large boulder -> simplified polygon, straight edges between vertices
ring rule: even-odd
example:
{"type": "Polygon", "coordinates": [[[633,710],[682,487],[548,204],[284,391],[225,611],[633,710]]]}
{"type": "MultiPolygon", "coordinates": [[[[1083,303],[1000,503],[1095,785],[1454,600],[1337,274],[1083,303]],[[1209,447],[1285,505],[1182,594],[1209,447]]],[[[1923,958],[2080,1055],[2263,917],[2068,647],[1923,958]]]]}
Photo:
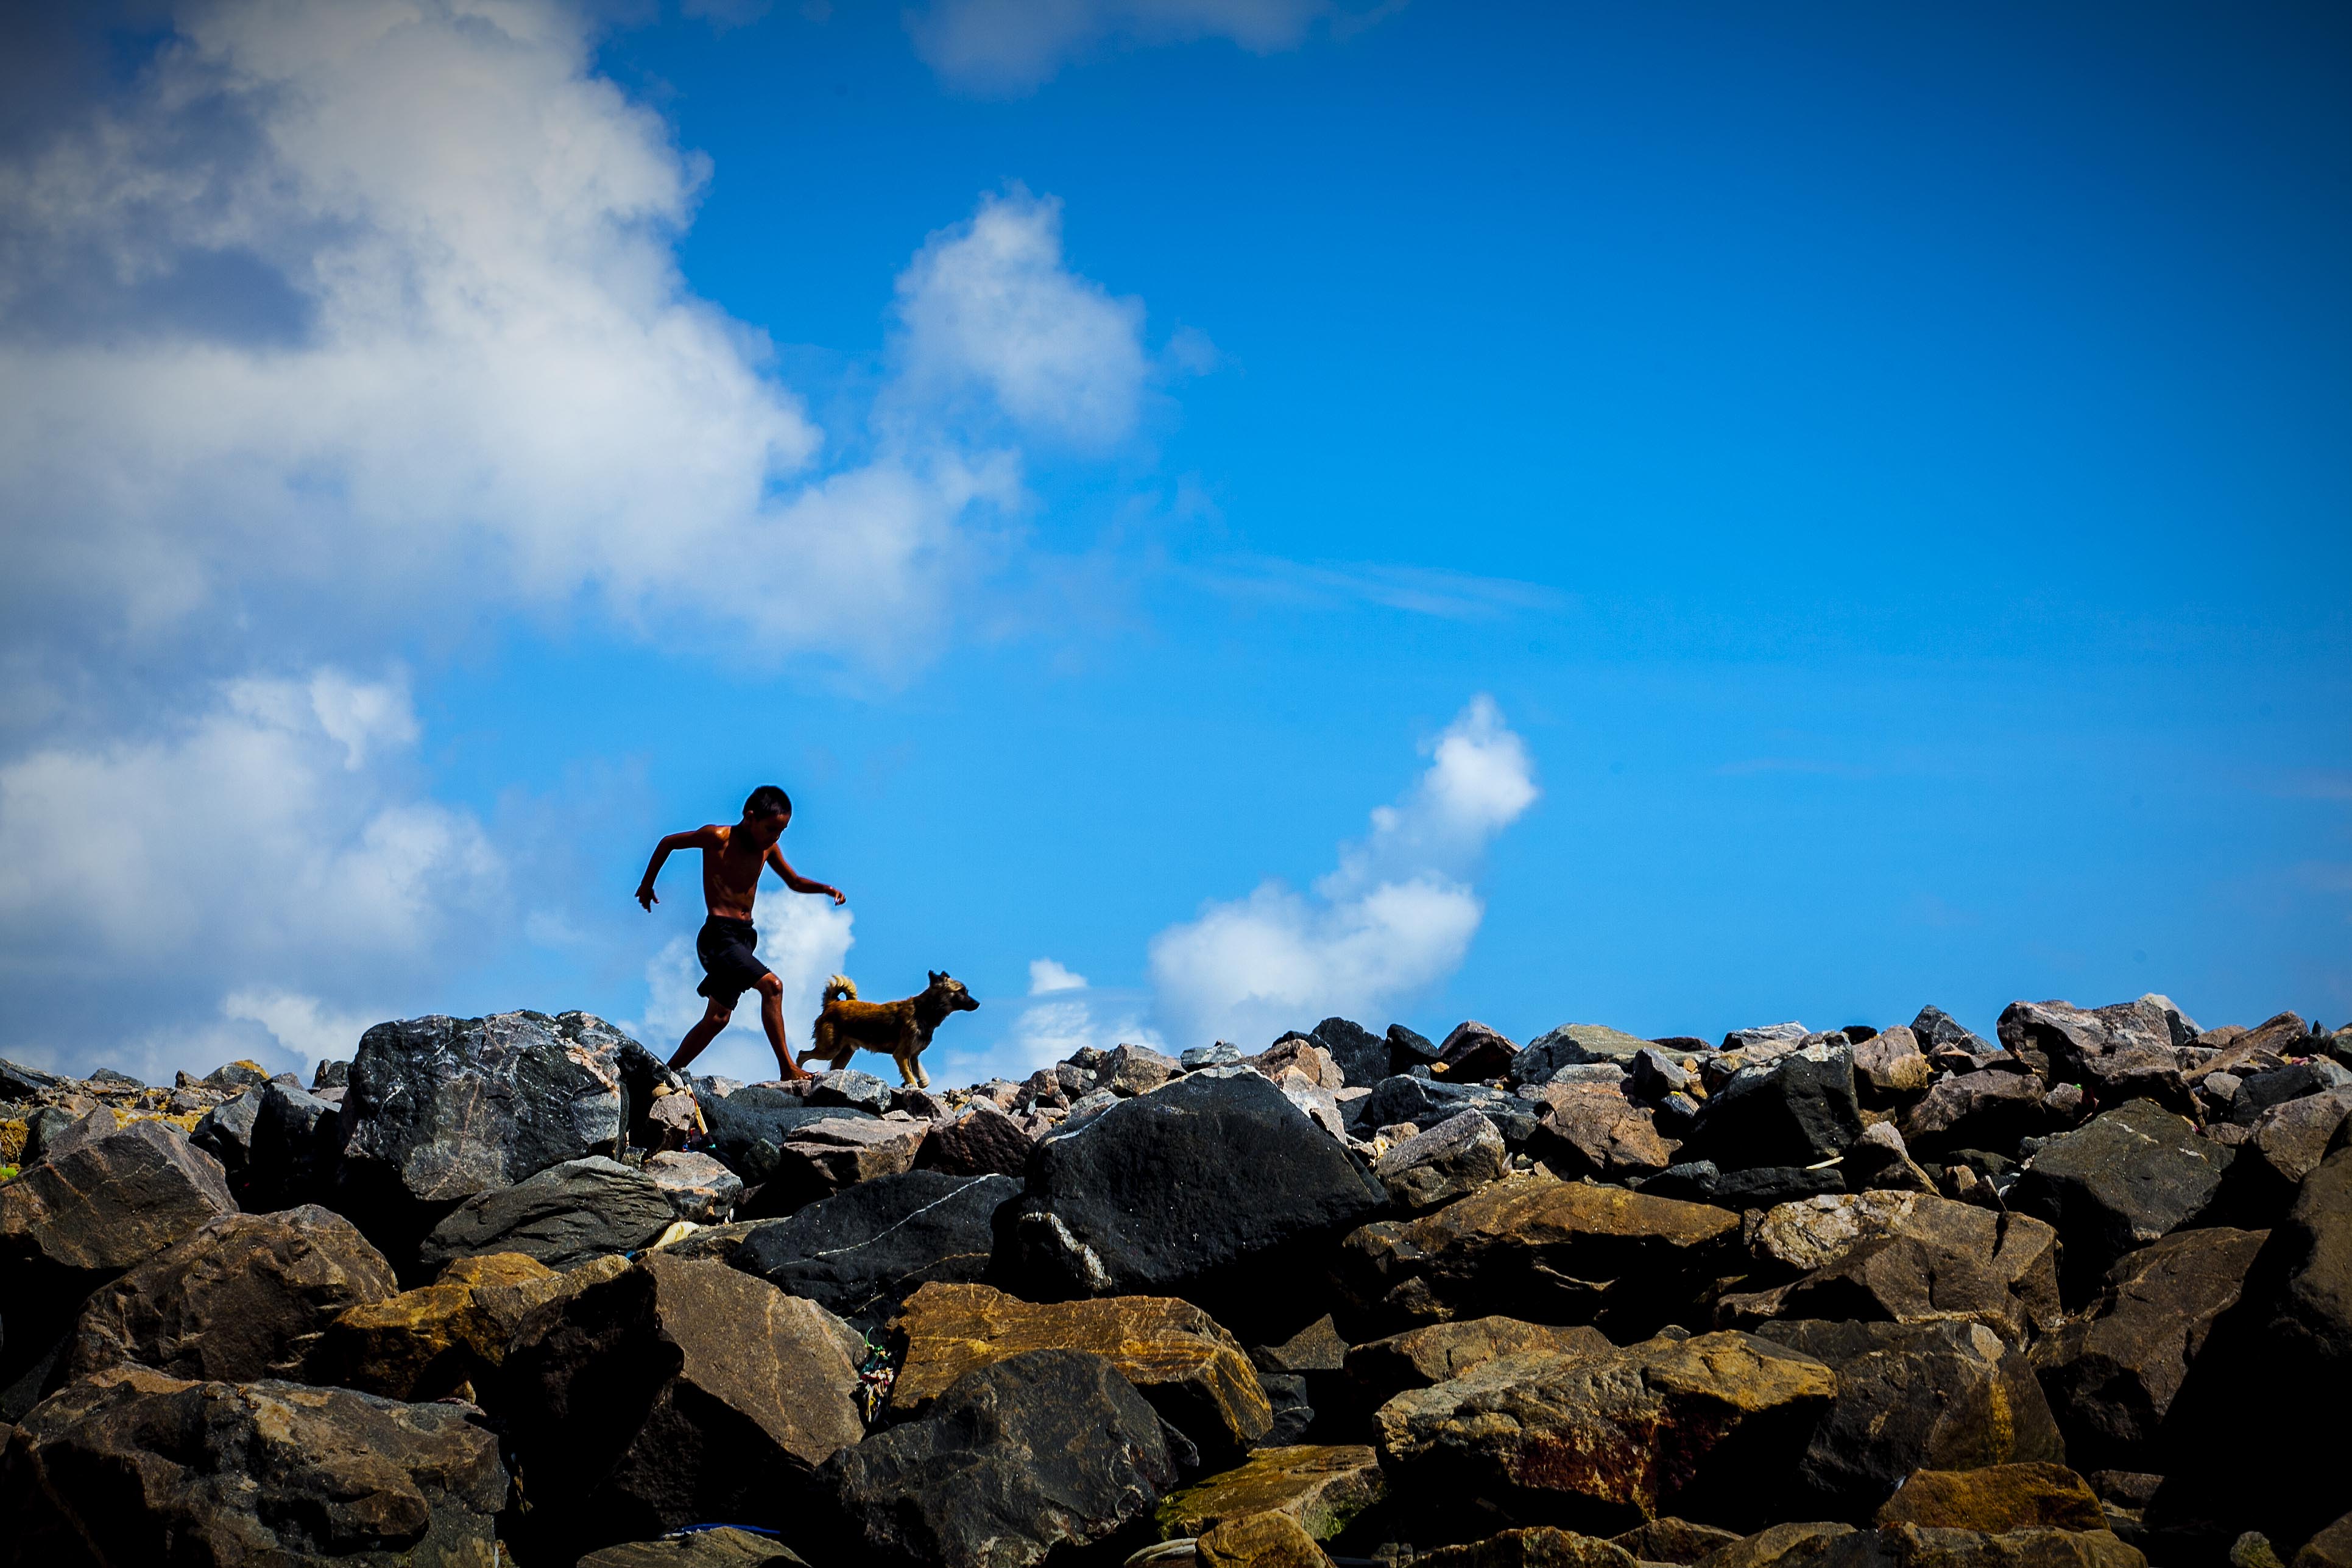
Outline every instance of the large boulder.
{"type": "Polygon", "coordinates": [[[602,1255],[634,1251],[651,1244],[677,1219],[669,1195],[653,1177],[604,1157],[595,1156],[554,1165],[515,1184],[469,1197],[436,1225],[418,1249],[423,1265],[436,1272],[457,1258],[499,1253],[520,1253],[561,1269],[602,1255]]]}
{"type": "Polygon", "coordinates": [[[1935,1073],[1913,1028],[1896,1025],[1853,1046],[1853,1061],[1858,1093],[1867,1104],[1883,1108],[1906,1101],[1927,1088],[1935,1073]]]}
{"type": "Polygon", "coordinates": [[[2352,1088],[2337,1088],[2274,1103],[2253,1115],[2231,1163],[2216,1207],[2234,1224],[2253,1228],[2266,1227],[2285,1212],[2305,1179],[2317,1167],[2352,1111],[2352,1088]]]}
{"type": "Polygon", "coordinates": [[[2040,1055],[2048,1061],[2050,1081],[2081,1083],[2101,1106],[2116,1106],[2135,1098],[2154,1100],[2182,1112],[2194,1109],[2168,1014],[2155,998],[2087,1010],[2063,1002],[2013,1003],[2001,1014],[1996,1029],[2003,1047],[2016,1056],[2040,1055]]]}
{"type": "Polygon", "coordinates": [[[1563,1068],[1608,1062],[1629,1069],[1640,1052],[1652,1047],[1653,1042],[1602,1025],[1570,1023],[1560,1025],[1538,1037],[1512,1060],[1510,1077],[1513,1083],[1539,1088],[1563,1068]]]}
{"type": "Polygon", "coordinates": [[[1539,1091],[1544,1110],[1535,1152],[1554,1173],[1567,1176],[1592,1175],[1608,1181],[1660,1173],[1675,1160],[1675,1145],[1659,1135],[1652,1109],[1632,1103],[1622,1089],[1612,1085],[1556,1081],[1539,1091]]]}
{"type": "Polygon", "coordinates": [[[2188,1119],[2144,1100],[2105,1110],[2081,1128],[2043,1140],[2006,1196],[2010,1206],[2055,1225],[2064,1245],[2064,1274],[2070,1296],[2088,1294],[2109,1266],[2129,1250],[2144,1247],[2203,1214],[2219,1194],[2233,1152],[2201,1137],[2188,1119]]]}
{"type": "Polygon", "coordinates": [[[1717,1305],[1717,1323],[1748,1328],[1769,1320],[1817,1319],[1911,1323],[1981,1322],[2013,1345],[2056,1328],[2063,1316],[2058,1288],[2056,1232],[2042,1221],[1925,1194],[1875,1191],[1814,1197],[1769,1209],[1757,1225],[1752,1249],[1765,1274],[1801,1270],[1790,1282],[1761,1290],[1727,1292],[1717,1305]]]}
{"type": "Polygon", "coordinates": [[[772,1173],[743,1204],[738,1212],[746,1218],[782,1217],[862,1183],[909,1171],[915,1163],[930,1124],[909,1120],[876,1118],[836,1109],[822,1119],[796,1127],[777,1152],[772,1173]]]}
{"type": "Polygon", "coordinates": [[[466,1405],[404,1405],[342,1389],[321,1389],[273,1380],[240,1384],[179,1380],[144,1368],[122,1367],[73,1382],[27,1415],[0,1464],[0,1505],[9,1561],[75,1568],[154,1563],[212,1568],[251,1563],[349,1564],[353,1568],[479,1568],[494,1560],[493,1519],[507,1503],[509,1482],[496,1437],[466,1405]]]}
{"type": "Polygon", "coordinates": [[[1954,1149],[2012,1150],[2021,1139],[2046,1131],[2053,1122],[2049,1097],[2041,1077],[2021,1068],[2003,1067],[1950,1074],[1935,1081],[1904,1116],[1899,1125],[1906,1146],[1932,1159],[1954,1149]]]}
{"type": "Polygon", "coordinates": [[[1346,1087],[1370,1089],[1391,1072],[1392,1049],[1390,1041],[1343,1017],[1332,1016],[1318,1023],[1311,1032],[1313,1038],[1326,1050],[1341,1071],[1346,1087]]]}
{"type": "Polygon", "coordinates": [[[1807,1320],[1761,1324],[1756,1335],[1820,1359],[1837,1372],[1837,1399],[1812,1433],[1799,1471],[1800,1492],[1790,1507],[1809,1516],[1866,1522],[1915,1469],[1953,1470],[2026,1461],[2060,1461],[2066,1456],[2059,1430],[2026,1357],[1979,1323],[1837,1322],[1807,1320]]]}
{"type": "Polygon", "coordinates": [[[1555,1523],[1607,1535],[1666,1513],[1738,1527],[1764,1521],[1789,1489],[1808,1433],[1836,1396],[1836,1374],[1814,1358],[1740,1333],[1711,1333],[1686,1339],[1660,1338],[1601,1354],[1520,1354],[1497,1358],[1447,1382],[1399,1394],[1376,1416],[1383,1461],[1400,1489],[1443,1509],[1474,1496],[1509,1523],[1555,1523]]]}
{"type": "Polygon", "coordinates": [[[894,1412],[920,1415],[968,1373],[1037,1349],[1076,1350],[1103,1356],[1173,1426],[1207,1456],[1229,1457],[1265,1437],[1274,1417],[1251,1361],[1238,1342],[1198,1307],[1180,1299],[1138,1296],[1054,1303],[1031,1303],[980,1284],[934,1284],[914,1291],[894,1328],[906,1347],[891,1395],[894,1412]]]}
{"type": "Polygon", "coordinates": [[[879,1330],[908,1296],[928,1282],[977,1282],[986,1278],[992,1266],[994,1212],[1022,1191],[1019,1183],[1005,1175],[960,1176],[914,1170],[857,1184],[782,1219],[759,1224],[730,1258],[733,1266],[759,1276],[790,1294],[811,1300],[864,1329],[879,1330]]]}
{"type": "Polygon", "coordinates": [[[1509,1152],[1502,1136],[1489,1119],[1476,1110],[1460,1113],[1389,1149],[1373,1163],[1372,1173],[1383,1183],[1396,1206],[1411,1213],[1424,1213],[1498,1181],[1510,1171],[1509,1152]]]}
{"type": "Polygon", "coordinates": [[[715,1262],[674,1259],[659,1253],[529,1318],[509,1350],[500,1374],[509,1424],[541,1552],[560,1563],[598,1545],[647,1537],[701,1520],[775,1526],[809,1506],[814,1468],[865,1433],[854,1390],[864,1347],[858,1335],[814,1303],[788,1296],[752,1276],[715,1262]]]}
{"type": "Polygon", "coordinates": [[[710,1137],[709,1151],[751,1186],[765,1183],[775,1174],[782,1146],[803,1129],[821,1121],[853,1119],[866,1114],[843,1109],[809,1106],[798,1093],[773,1085],[751,1085],[723,1095],[706,1089],[697,1094],[710,1137]]]}
{"type": "Polygon", "coordinates": [[[1833,1036],[1832,1042],[1805,1046],[1777,1058],[1740,1068],[1703,1104],[1681,1152],[1682,1159],[1710,1161],[1722,1170],[1778,1166],[1804,1166],[1836,1157],[1862,1131],[1851,1047],[1833,1036]]]}
{"type": "Polygon", "coordinates": [[[2027,1529],[2098,1531],[2105,1528],[2105,1513],[2094,1491],[2080,1475],[2057,1461],[2028,1461],[1955,1469],[1924,1467],[1913,1473],[1878,1511],[1878,1524],[1907,1523],[1926,1529],[1968,1530],[1995,1534],[2027,1529]]]}
{"type": "Polygon", "coordinates": [[[1740,1217],[1727,1210],[1533,1173],[1513,1177],[1417,1220],[1376,1222],[1349,1236],[1342,1250],[1342,1284],[1371,1327],[1390,1331],[1456,1318],[1506,1314],[1559,1322],[1592,1322],[1621,1337],[1638,1335],[1685,1317],[1697,1292],[1735,1253],[1740,1217]]]}
{"type": "Polygon", "coordinates": [[[205,1112],[190,1131],[190,1141],[220,1160],[237,1202],[247,1213],[263,1213],[295,1207],[329,1195],[341,1143],[341,1114],[338,1106],[291,1084],[273,1080],[247,1089],[237,1098],[205,1112]]]}
{"type": "Polygon", "coordinates": [[[462,1258],[448,1265],[432,1284],[344,1310],[325,1327],[312,1352],[304,1381],[346,1386],[401,1401],[439,1399],[474,1387],[478,1397],[488,1397],[510,1342],[530,1312],[620,1271],[626,1264],[613,1258],[562,1274],[518,1252],[462,1258]]]}
{"type": "Polygon", "coordinates": [[[1000,1174],[1018,1177],[1024,1170],[1034,1141],[1021,1124],[989,1100],[975,1098],[951,1119],[933,1124],[917,1156],[916,1168],[961,1176],[1000,1174]]]}
{"type": "Polygon", "coordinates": [[[1031,1159],[1024,1196],[1001,1213],[1000,1258],[1031,1292],[1068,1296],[1151,1294],[1184,1296],[1227,1323],[1255,1330],[1276,1319],[1284,1334],[1320,1311],[1304,1311],[1336,1237],[1371,1216],[1388,1200],[1385,1189],[1343,1146],[1317,1129],[1275,1085],[1253,1071],[1231,1078],[1188,1077],[1153,1093],[1120,1101],[1077,1129],[1044,1139],[1031,1159]]]}
{"type": "Polygon", "coordinates": [[[93,1294],[78,1319],[68,1356],[69,1373],[88,1373],[128,1362],[191,1380],[242,1383],[299,1376],[320,1334],[345,1310],[386,1300],[398,1289],[392,1266],[347,1219],[320,1206],[307,1205],[277,1214],[220,1215],[93,1294]]]}
{"type": "Polygon", "coordinates": [[[0,1186],[0,1421],[19,1416],[53,1382],[65,1334],[90,1291],[236,1206],[218,1161],[191,1145],[177,1126],[149,1119],[112,1128],[112,1112],[100,1110],[84,1120],[110,1125],[77,1127],[74,1137],[56,1140],[41,1160],[0,1186]]]}
{"type": "Polygon", "coordinates": [[[567,1162],[620,1152],[629,1114],[617,1059],[627,1037],[600,1019],[577,1012],[554,1016],[520,1011],[464,1020],[439,1016],[375,1025],[362,1037],[340,1111],[345,1136],[335,1205],[351,1215],[404,1268],[417,1239],[465,1199],[567,1162]]]}
{"type": "Polygon", "coordinates": [[[2162,1421],[2216,1320],[2239,1300],[2243,1281],[2269,1233],[2216,1227],[2176,1233],[2118,1258],[2108,1269],[2101,1297],[2087,1312],[2034,1348],[2032,1360],[2065,1433],[2068,1457],[2084,1470],[2150,1471],[2158,1461],[2155,1442],[2162,1421]]]}
{"type": "Polygon", "coordinates": [[[1045,1349],[1027,1352],[973,1370],[934,1401],[929,1417],[897,1426],[837,1452],[820,1473],[845,1537],[829,1559],[917,1568],[1031,1568],[1060,1546],[1084,1547],[1112,1535],[1155,1507],[1178,1477],[1155,1410],[1107,1359],[1075,1350],[1045,1349]]]}
{"type": "Polygon", "coordinates": [[[715,1157],[705,1152],[672,1150],[654,1154],[645,1161],[644,1173],[659,1186],[670,1202],[677,1217],[701,1226],[728,1223],[747,1191],[741,1179],[715,1157]]]}
{"type": "Polygon", "coordinates": [[[1169,1496],[1158,1509],[1154,1521],[1163,1539],[1202,1536],[1223,1522],[1268,1512],[1293,1518],[1315,1541],[1330,1541],[1384,1495],[1385,1484],[1375,1450],[1366,1446],[1308,1445],[1258,1449],[1237,1468],[1207,1477],[1169,1496]]]}
{"type": "Polygon", "coordinates": [[[2159,1471],[2168,1479],[2147,1509],[2147,1524],[2175,1560],[2221,1548],[2250,1528],[2280,1543],[2305,1542],[2344,1510],[2339,1445],[2291,1439],[2284,1435],[2333,1432],[2352,1403],[2352,1146],[2332,1152],[2305,1180],[2294,1202],[2254,1258],[2238,1303],[2217,1321],[2173,1401],[2158,1435],[2159,1471]],[[2264,1444],[2259,1464],[2215,1463],[2216,1434],[2278,1433],[2280,1440],[2264,1444]]]}

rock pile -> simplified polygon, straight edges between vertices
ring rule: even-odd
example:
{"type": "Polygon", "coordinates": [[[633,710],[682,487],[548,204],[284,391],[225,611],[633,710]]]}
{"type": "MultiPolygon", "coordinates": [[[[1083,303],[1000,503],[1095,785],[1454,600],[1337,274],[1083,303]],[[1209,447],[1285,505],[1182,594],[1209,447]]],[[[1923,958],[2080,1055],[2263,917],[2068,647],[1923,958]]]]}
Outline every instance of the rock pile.
{"type": "Polygon", "coordinates": [[[2209,1031],[2157,995],[2105,1007],[2017,1002],[1983,1037],[1934,1007],[1887,1029],[1763,1025],[1709,1042],[1568,1023],[1526,1046],[1472,1021],[1440,1040],[1328,1018],[1250,1056],[1225,1043],[1171,1057],[1130,1044],[962,1090],[898,1089],[855,1070],[797,1085],[683,1079],[598,1018],[527,1014],[383,1024],[308,1087],[243,1062],[160,1089],[104,1070],[83,1081],[1,1064],[0,1229],[0,1563],[718,1564],[1380,1568],[2352,1568],[2352,1472],[2334,1435],[2352,1400],[2352,1034],[2277,1018],[2209,1031]]]}

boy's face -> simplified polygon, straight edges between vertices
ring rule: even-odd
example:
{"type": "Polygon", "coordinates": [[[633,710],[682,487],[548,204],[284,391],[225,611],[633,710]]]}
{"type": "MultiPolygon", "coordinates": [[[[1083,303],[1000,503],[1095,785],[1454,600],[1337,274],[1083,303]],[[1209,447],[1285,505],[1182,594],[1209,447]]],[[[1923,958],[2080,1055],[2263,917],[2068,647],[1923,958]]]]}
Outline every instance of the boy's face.
{"type": "Polygon", "coordinates": [[[747,815],[742,821],[742,826],[755,841],[762,847],[772,846],[777,841],[789,824],[790,813],[764,816],[747,815]]]}

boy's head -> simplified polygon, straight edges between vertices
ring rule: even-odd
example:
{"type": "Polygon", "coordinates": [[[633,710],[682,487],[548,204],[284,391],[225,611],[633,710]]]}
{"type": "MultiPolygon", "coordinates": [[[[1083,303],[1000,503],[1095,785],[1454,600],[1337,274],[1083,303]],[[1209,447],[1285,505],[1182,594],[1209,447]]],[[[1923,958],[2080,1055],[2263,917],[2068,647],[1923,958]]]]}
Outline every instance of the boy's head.
{"type": "Polygon", "coordinates": [[[782,832],[791,817],[793,806],[789,797],[782,788],[772,784],[764,784],[752,791],[743,805],[743,825],[771,840],[782,832]]]}

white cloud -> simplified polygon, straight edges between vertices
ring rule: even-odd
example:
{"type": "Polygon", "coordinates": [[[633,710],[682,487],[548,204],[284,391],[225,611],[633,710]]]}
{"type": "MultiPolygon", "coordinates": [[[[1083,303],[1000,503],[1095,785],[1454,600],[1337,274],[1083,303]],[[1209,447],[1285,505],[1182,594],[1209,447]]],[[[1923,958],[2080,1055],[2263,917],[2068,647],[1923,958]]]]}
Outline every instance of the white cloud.
{"type": "Polygon", "coordinates": [[[898,310],[907,329],[906,372],[909,392],[929,398],[975,388],[986,392],[1017,425],[1085,447],[1107,447],[1133,432],[1149,365],[1140,339],[1143,308],[1137,300],[1114,299],[1097,284],[1067,272],[1062,261],[1060,202],[1016,191],[985,198],[972,220],[933,236],[898,281],[898,310]]]}
{"type": "MultiPolygon", "coordinates": [[[[887,663],[933,652],[951,620],[946,587],[990,560],[992,515],[1021,505],[1018,454],[972,447],[950,415],[990,422],[992,399],[1019,429],[1097,447],[1132,431],[1146,372],[1139,309],[1061,268],[1058,206],[1021,195],[984,201],[971,223],[935,237],[899,281],[905,384],[885,395],[890,416],[865,457],[829,474],[814,466],[824,441],[796,397],[764,373],[764,342],[688,291],[673,254],[709,170],[673,144],[667,124],[593,71],[590,19],[554,0],[201,0],[181,8],[178,34],[121,99],[0,170],[0,383],[43,389],[0,414],[0,512],[15,548],[2,605],[82,647],[90,615],[152,637],[257,597],[330,629],[410,616],[423,593],[444,616],[472,603],[570,612],[585,595],[627,629],[720,622],[766,642],[887,663]]],[[[355,767],[378,741],[369,714],[335,710],[355,767]]]]}
{"type": "Polygon", "coordinates": [[[1255,54],[1297,47],[1315,21],[1338,12],[1331,0],[936,0],[929,10],[911,15],[908,23],[919,56],[950,84],[979,92],[1012,92],[1028,89],[1049,79],[1065,62],[1103,44],[1164,44],[1204,38],[1225,38],[1255,54]]]}
{"type": "Polygon", "coordinates": [[[279,1048],[295,1058],[297,1073],[308,1083],[310,1072],[320,1060],[351,1060],[365,1030],[383,1019],[367,1014],[336,1010],[314,997],[289,991],[257,988],[236,991],[225,999],[221,1012],[227,1019],[255,1022],[266,1028],[279,1048]]]}
{"type": "Polygon", "coordinates": [[[1108,1050],[1125,1041],[1160,1050],[1163,1043],[1159,1032],[1147,1026],[1131,997],[1072,997],[1033,1003],[1017,1016],[1006,1039],[989,1055],[988,1069],[1017,1078],[1064,1059],[1083,1047],[1108,1050]]]}
{"type": "MultiPolygon", "coordinates": [[[[783,981],[782,1007],[788,1044],[797,1058],[811,1043],[810,1026],[818,1011],[823,986],[833,973],[843,971],[853,939],[853,912],[823,898],[795,895],[772,889],[754,911],[759,957],[783,981]]],[[[624,1026],[665,1059],[708,1006],[696,989],[703,978],[689,935],[668,942],[646,968],[648,996],[643,1022],[624,1026]]],[[[692,1063],[692,1072],[761,1082],[777,1077],[777,1067],[760,1019],[760,996],[749,991],[741,998],[728,1026],[692,1063]]],[[[872,1062],[861,1060],[851,1065],[871,1071],[872,1062]]]]}
{"type": "Polygon", "coordinates": [[[1467,880],[1491,838],[1524,813],[1538,795],[1524,742],[1506,726],[1491,700],[1481,695],[1425,749],[1433,762],[1401,802],[1374,809],[1369,836],[1341,847],[1336,869],[1317,881],[1311,898],[1269,881],[1243,900],[1210,904],[1196,920],[1161,931],[1150,946],[1151,973],[1171,1037],[1185,1047],[1221,1037],[1256,1049],[1284,1029],[1307,1026],[1330,1013],[1361,1016],[1434,984],[1458,967],[1483,917],[1483,904],[1467,880]]]}
{"type": "Polygon", "coordinates": [[[1030,984],[1029,994],[1034,996],[1066,991],[1086,989],[1087,981],[1051,958],[1038,958],[1029,963],[1030,984]]]}

